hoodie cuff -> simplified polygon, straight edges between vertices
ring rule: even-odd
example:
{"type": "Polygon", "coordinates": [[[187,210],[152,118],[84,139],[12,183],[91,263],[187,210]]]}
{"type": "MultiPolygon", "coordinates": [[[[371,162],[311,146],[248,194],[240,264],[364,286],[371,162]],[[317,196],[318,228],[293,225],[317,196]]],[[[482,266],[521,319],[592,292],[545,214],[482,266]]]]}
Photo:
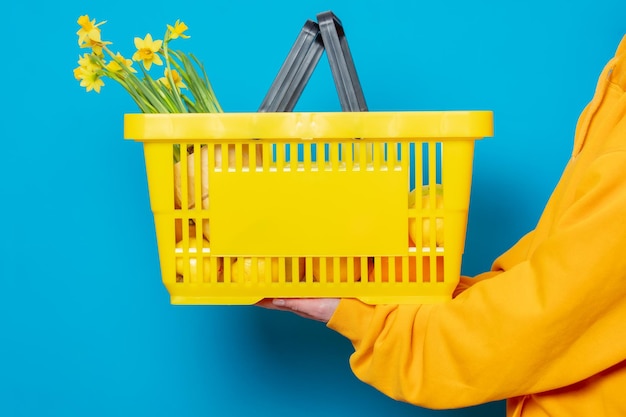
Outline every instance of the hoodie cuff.
{"type": "Polygon", "coordinates": [[[373,316],[376,307],[362,302],[357,299],[341,299],[340,303],[327,323],[327,327],[337,332],[350,340],[354,343],[362,337],[366,332],[373,316]]]}

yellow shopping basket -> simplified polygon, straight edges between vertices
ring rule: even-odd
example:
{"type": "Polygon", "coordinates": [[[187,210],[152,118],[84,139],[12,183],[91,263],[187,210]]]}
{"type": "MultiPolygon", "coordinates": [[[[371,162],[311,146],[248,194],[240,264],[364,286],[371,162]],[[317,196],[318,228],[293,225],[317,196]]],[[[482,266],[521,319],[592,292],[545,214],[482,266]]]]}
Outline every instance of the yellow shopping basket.
{"type": "Polygon", "coordinates": [[[287,297],[354,297],[368,303],[423,303],[449,299],[459,280],[470,194],[474,141],[492,134],[492,112],[368,112],[341,23],[331,11],[318,14],[318,22],[307,21],[257,113],[150,115],[130,114],[125,116],[125,136],[143,143],[151,205],[154,214],[162,277],[174,304],[253,304],[264,298],[287,297]],[[292,110],[325,48],[343,113],[284,113],[292,110]],[[181,152],[180,162],[174,163],[174,156],[181,152]]]}
{"type": "Polygon", "coordinates": [[[162,277],[174,304],[252,304],[266,297],[354,297],[368,303],[422,303],[449,299],[459,279],[468,213],[475,140],[492,135],[492,113],[487,111],[452,112],[383,112],[164,114],[129,114],[125,116],[125,137],[143,142],[151,207],[154,214],[162,277]],[[174,165],[174,145],[189,151],[174,165]]]}

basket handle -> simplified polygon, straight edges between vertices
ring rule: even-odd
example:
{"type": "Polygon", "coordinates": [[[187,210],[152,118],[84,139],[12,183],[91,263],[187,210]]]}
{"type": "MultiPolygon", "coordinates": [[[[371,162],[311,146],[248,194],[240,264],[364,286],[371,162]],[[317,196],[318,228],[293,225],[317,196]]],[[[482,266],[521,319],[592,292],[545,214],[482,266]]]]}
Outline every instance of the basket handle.
{"type": "Polygon", "coordinates": [[[321,56],[324,48],[320,36],[319,25],[311,20],[307,20],[304,25],[259,108],[258,112],[287,112],[292,111],[321,56]]]}
{"type": "Polygon", "coordinates": [[[331,11],[327,11],[319,14],[317,16],[324,45],[331,69],[343,111],[368,111],[361,86],[346,38],[344,29],[342,24],[338,17],[331,11]]]}
{"type": "Polygon", "coordinates": [[[322,54],[326,50],[336,88],[338,93],[341,106],[343,111],[367,111],[367,107],[341,22],[332,12],[328,11],[317,15],[319,23],[310,20],[306,21],[298,36],[259,108],[258,112],[289,112],[293,110],[312,74],[322,54]]]}

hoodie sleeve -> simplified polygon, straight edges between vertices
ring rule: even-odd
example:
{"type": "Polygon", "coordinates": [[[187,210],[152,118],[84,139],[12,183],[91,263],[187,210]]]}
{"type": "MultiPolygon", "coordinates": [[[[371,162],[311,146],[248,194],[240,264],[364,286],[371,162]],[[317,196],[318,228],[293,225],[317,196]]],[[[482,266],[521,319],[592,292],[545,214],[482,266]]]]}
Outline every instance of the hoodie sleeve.
{"type": "Polygon", "coordinates": [[[524,236],[510,249],[496,260],[492,266],[491,270],[478,275],[474,277],[461,276],[458,284],[453,293],[452,297],[455,298],[463,292],[475,284],[484,280],[492,278],[497,276],[505,270],[509,269],[516,263],[525,258],[525,257],[528,252],[530,244],[534,235],[534,231],[531,231],[524,236]]]}
{"type": "Polygon", "coordinates": [[[493,272],[472,285],[449,302],[429,305],[367,305],[352,299],[343,300],[327,325],[351,340],[355,350],[350,359],[351,368],[357,377],[395,399],[430,408],[450,408],[463,407],[563,387],[587,378],[622,361],[626,356],[626,260],[623,254],[626,243],[626,179],[623,174],[626,152],[618,151],[599,157],[587,169],[576,187],[572,204],[555,219],[547,236],[526,256],[532,235],[528,235],[496,261],[493,272]]]}

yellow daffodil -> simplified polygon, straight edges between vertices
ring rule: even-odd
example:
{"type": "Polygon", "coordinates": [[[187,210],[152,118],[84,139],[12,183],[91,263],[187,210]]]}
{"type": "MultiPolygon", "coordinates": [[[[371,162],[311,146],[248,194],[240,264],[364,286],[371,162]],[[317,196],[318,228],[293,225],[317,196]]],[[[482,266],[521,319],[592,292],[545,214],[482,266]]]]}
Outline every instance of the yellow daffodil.
{"type": "Polygon", "coordinates": [[[81,80],[83,76],[83,68],[79,66],[80,67],[76,67],[73,71],[73,74],[76,80],[81,80]]]}
{"type": "Polygon", "coordinates": [[[98,72],[91,71],[83,67],[79,67],[74,73],[75,77],[81,81],[80,86],[85,87],[87,92],[94,90],[99,93],[102,86],[105,86],[101,76],[98,72]]]}
{"type": "MultiPolygon", "coordinates": [[[[181,76],[180,75],[176,70],[172,70],[171,73],[171,77],[173,82],[176,87],[180,89],[183,88],[187,88],[183,81],[181,76]]],[[[168,88],[171,86],[169,78],[170,76],[170,71],[166,68],[164,72],[164,77],[160,78],[158,81],[162,83],[168,88]]]]}
{"type": "Polygon", "coordinates": [[[184,32],[188,29],[187,25],[179,20],[177,20],[174,25],[175,26],[170,25],[166,25],[168,30],[167,38],[171,39],[175,39],[179,37],[184,38],[184,39],[189,38],[189,36],[184,34],[184,32]]]}
{"type": "Polygon", "coordinates": [[[97,42],[100,42],[100,31],[99,26],[105,23],[105,22],[96,23],[96,19],[90,20],[88,15],[83,15],[78,18],[77,22],[81,28],[77,31],[78,39],[78,44],[81,46],[86,43],[87,39],[91,39],[97,42]]]}
{"type": "Polygon", "coordinates": [[[85,54],[81,56],[80,55],[78,61],[79,67],[82,67],[90,71],[94,72],[100,69],[101,68],[99,64],[94,60],[90,54],[85,54]]]}
{"type": "Polygon", "coordinates": [[[107,70],[113,73],[117,73],[123,76],[123,68],[121,64],[123,64],[127,67],[130,72],[136,73],[136,70],[132,66],[132,60],[125,58],[118,52],[115,56],[106,66],[107,70]]]}
{"type": "Polygon", "coordinates": [[[96,55],[103,56],[102,49],[105,45],[111,44],[111,42],[102,41],[99,27],[106,22],[96,23],[96,19],[90,20],[88,15],[79,16],[78,23],[82,28],[77,31],[79,47],[84,48],[91,48],[96,55]]]}
{"type": "Polygon", "coordinates": [[[163,41],[161,40],[153,40],[151,35],[147,34],[144,39],[137,37],[133,40],[137,49],[132,58],[135,61],[142,61],[145,68],[149,70],[152,64],[162,65],[162,61],[157,53],[161,48],[163,41]]]}
{"type": "Polygon", "coordinates": [[[85,41],[81,44],[81,48],[91,48],[94,54],[100,57],[103,57],[103,47],[112,43],[110,42],[100,40],[97,40],[89,37],[85,39],[85,41]]]}

